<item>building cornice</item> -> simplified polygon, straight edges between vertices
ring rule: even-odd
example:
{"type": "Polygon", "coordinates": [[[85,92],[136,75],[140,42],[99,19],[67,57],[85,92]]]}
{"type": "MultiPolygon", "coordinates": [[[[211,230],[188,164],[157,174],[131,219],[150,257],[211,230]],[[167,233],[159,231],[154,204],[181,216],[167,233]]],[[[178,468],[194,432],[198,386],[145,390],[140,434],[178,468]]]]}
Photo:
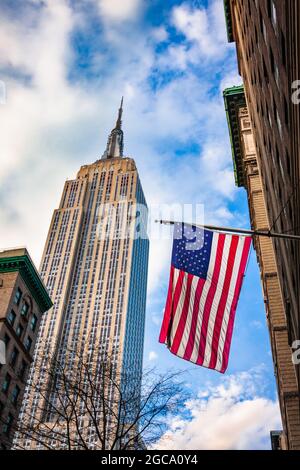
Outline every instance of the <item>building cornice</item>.
{"type": "Polygon", "coordinates": [[[230,137],[234,169],[235,180],[237,187],[245,186],[244,166],[243,164],[241,140],[238,110],[246,106],[245,94],[243,85],[225,89],[223,92],[224,101],[230,137]]]}
{"type": "Polygon", "coordinates": [[[227,33],[228,42],[234,42],[233,28],[232,17],[231,11],[230,0],[224,0],[224,5],[225,17],[227,33]]]}
{"type": "Polygon", "coordinates": [[[8,256],[2,257],[0,252],[0,273],[15,272],[19,272],[32,295],[40,308],[42,313],[50,309],[53,305],[53,304],[43,283],[29,256],[25,254],[18,256],[8,256]]]}

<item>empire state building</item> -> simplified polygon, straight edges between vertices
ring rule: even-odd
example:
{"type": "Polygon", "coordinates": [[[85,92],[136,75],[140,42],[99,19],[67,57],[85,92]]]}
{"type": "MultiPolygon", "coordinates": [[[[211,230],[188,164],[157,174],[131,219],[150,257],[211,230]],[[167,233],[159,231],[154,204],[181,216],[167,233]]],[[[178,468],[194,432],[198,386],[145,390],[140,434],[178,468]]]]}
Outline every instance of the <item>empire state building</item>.
{"type": "MultiPolygon", "coordinates": [[[[34,420],[42,408],[43,398],[36,387],[31,387],[32,383],[45,381],[44,369],[39,360],[46,348],[64,357],[64,352],[69,349],[78,351],[82,354],[91,354],[95,362],[111,357],[119,372],[130,369],[141,375],[142,368],[149,243],[146,232],[147,216],[147,207],[134,159],[123,156],[122,100],[116,124],[109,136],[106,149],[100,159],[91,164],[82,166],[78,172],[76,179],[66,181],[59,206],[53,214],[41,262],[40,272],[54,305],[43,317],[33,363],[22,407],[21,416],[30,413],[34,420]]],[[[44,448],[42,444],[22,438],[24,448],[44,448]]],[[[51,418],[40,416],[47,421],[51,418]]]]}

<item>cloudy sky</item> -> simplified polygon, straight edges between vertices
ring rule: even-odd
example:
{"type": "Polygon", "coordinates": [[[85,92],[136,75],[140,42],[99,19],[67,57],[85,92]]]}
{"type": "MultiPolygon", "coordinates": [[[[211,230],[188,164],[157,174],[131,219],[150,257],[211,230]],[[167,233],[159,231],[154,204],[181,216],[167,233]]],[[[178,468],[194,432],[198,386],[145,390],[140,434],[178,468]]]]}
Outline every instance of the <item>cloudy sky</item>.
{"type": "Polygon", "coordinates": [[[150,217],[151,244],[145,350],[145,365],[156,364],[163,369],[187,369],[186,385],[194,396],[177,420],[170,420],[170,431],[158,445],[165,448],[202,448],[243,449],[270,448],[269,431],[280,427],[270,350],[259,277],[255,256],[252,251],[238,309],[228,372],[224,375],[191,365],[171,355],[157,340],[166,296],[171,245],[168,226],[164,228],[159,239],[151,221],[156,217],[159,204],[161,216],[167,216],[170,203],[177,209],[186,203],[204,207],[205,222],[238,226],[248,226],[246,191],[235,188],[222,90],[228,86],[240,84],[241,80],[237,73],[234,44],[227,44],[222,0],[1,0],[0,11],[0,247],[27,246],[35,262],[39,264],[52,213],[58,205],[64,181],[73,178],[81,165],[93,162],[102,155],[108,135],[114,123],[121,96],[124,95],[124,111],[125,155],[135,157],[148,203],[153,208],[150,217]]]}

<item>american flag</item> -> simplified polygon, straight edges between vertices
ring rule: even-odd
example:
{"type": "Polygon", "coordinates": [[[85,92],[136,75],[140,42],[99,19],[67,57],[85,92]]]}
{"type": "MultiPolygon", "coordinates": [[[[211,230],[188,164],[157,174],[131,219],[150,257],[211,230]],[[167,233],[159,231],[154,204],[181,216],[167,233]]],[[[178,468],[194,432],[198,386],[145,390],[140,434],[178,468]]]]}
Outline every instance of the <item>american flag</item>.
{"type": "Polygon", "coordinates": [[[181,223],[175,223],[171,268],[168,292],[164,316],[159,339],[160,343],[165,343],[172,353],[186,360],[211,369],[224,373],[227,368],[236,309],[249,254],[251,243],[251,237],[221,233],[181,223]]]}

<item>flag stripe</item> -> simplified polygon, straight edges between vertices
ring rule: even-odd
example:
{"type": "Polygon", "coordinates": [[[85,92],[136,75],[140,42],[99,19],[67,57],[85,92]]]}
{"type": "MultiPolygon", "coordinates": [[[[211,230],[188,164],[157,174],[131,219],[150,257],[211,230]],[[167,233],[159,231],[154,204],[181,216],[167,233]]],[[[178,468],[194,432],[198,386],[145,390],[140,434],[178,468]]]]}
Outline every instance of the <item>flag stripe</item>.
{"type": "Polygon", "coordinates": [[[180,313],[180,320],[178,324],[174,338],[172,343],[171,350],[175,354],[177,354],[182,338],[186,324],[188,314],[189,310],[192,283],[194,276],[190,274],[187,274],[186,279],[186,292],[183,300],[182,309],[180,313]]]}
{"type": "Polygon", "coordinates": [[[175,274],[177,281],[175,284],[174,299],[174,303],[172,307],[172,313],[173,313],[171,322],[170,333],[170,345],[172,345],[176,333],[182,310],[186,292],[187,283],[187,279],[188,273],[184,272],[180,270],[175,270],[175,274]]]}
{"type": "Polygon", "coordinates": [[[193,350],[196,339],[197,324],[200,320],[199,317],[199,313],[201,313],[200,308],[200,301],[201,297],[206,281],[203,279],[194,278],[197,279],[197,285],[195,293],[194,304],[192,307],[193,309],[192,315],[191,326],[189,333],[187,344],[184,345],[185,352],[183,358],[190,361],[193,350]]]}
{"type": "Polygon", "coordinates": [[[205,303],[209,290],[209,289],[214,277],[214,271],[216,260],[217,253],[218,249],[219,235],[218,233],[214,233],[212,243],[209,265],[207,276],[207,279],[204,284],[200,301],[199,309],[198,313],[198,317],[195,334],[192,354],[190,358],[191,362],[197,363],[199,351],[200,346],[200,342],[203,319],[204,307],[205,303]]]}
{"type": "MultiPolygon", "coordinates": [[[[172,261],[166,306],[162,325],[159,340],[167,345],[171,352],[184,359],[224,373],[227,367],[235,314],[248,257],[252,238],[247,237],[221,233],[205,230],[196,234],[202,244],[200,248],[190,249],[190,238],[195,236],[195,232],[192,226],[180,240],[174,238],[172,261]]],[[[177,234],[183,232],[182,227],[175,227],[177,234]]]]}
{"type": "Polygon", "coordinates": [[[238,243],[238,236],[232,236],[230,246],[223,286],[221,295],[214,324],[210,355],[209,368],[215,368],[217,360],[218,348],[221,329],[225,310],[228,297],[229,297],[230,287],[234,264],[238,243]]]}
{"type": "Polygon", "coordinates": [[[251,243],[251,237],[245,237],[245,241],[239,272],[237,283],[236,282],[234,297],[232,307],[232,314],[231,314],[227,330],[225,342],[224,346],[222,366],[220,372],[224,373],[226,371],[228,363],[231,341],[236,309],[239,296],[246,267],[250,249],[251,243]]]}
{"type": "MultiPolygon", "coordinates": [[[[184,357],[186,348],[189,341],[190,335],[191,330],[193,321],[194,309],[197,302],[196,297],[199,293],[198,285],[201,280],[196,276],[192,276],[191,287],[190,297],[189,301],[187,318],[186,319],[182,336],[179,347],[177,353],[180,357],[184,357]]],[[[204,279],[202,283],[204,285],[204,279]]]]}
{"type": "Polygon", "coordinates": [[[224,317],[221,326],[219,342],[218,346],[217,361],[215,369],[220,371],[222,366],[223,353],[227,331],[228,326],[230,318],[233,313],[232,308],[234,297],[234,292],[240,270],[241,261],[245,242],[245,238],[238,237],[238,244],[235,257],[232,276],[231,279],[228,297],[228,301],[225,307],[224,317]]]}
{"type": "Polygon", "coordinates": [[[181,291],[182,282],[184,275],[184,273],[177,269],[176,270],[172,265],[170,275],[169,288],[168,293],[172,292],[171,293],[171,299],[168,296],[164,314],[164,319],[160,334],[160,342],[168,344],[170,337],[170,331],[172,327],[173,319],[177,304],[181,291]]]}
{"type": "Polygon", "coordinates": [[[215,266],[215,270],[208,296],[205,303],[204,310],[204,319],[201,334],[200,346],[198,356],[197,364],[201,365],[208,362],[207,356],[211,353],[207,349],[211,346],[212,334],[212,326],[214,323],[216,312],[216,308],[218,304],[224,279],[224,271],[223,262],[224,258],[227,260],[229,248],[228,239],[225,234],[220,234],[219,238],[217,254],[215,266]]]}
{"type": "Polygon", "coordinates": [[[172,307],[173,297],[174,269],[175,271],[175,269],[171,264],[169,283],[167,298],[163,321],[160,333],[159,340],[161,343],[165,343],[165,342],[167,338],[169,326],[170,324],[172,307]]]}

